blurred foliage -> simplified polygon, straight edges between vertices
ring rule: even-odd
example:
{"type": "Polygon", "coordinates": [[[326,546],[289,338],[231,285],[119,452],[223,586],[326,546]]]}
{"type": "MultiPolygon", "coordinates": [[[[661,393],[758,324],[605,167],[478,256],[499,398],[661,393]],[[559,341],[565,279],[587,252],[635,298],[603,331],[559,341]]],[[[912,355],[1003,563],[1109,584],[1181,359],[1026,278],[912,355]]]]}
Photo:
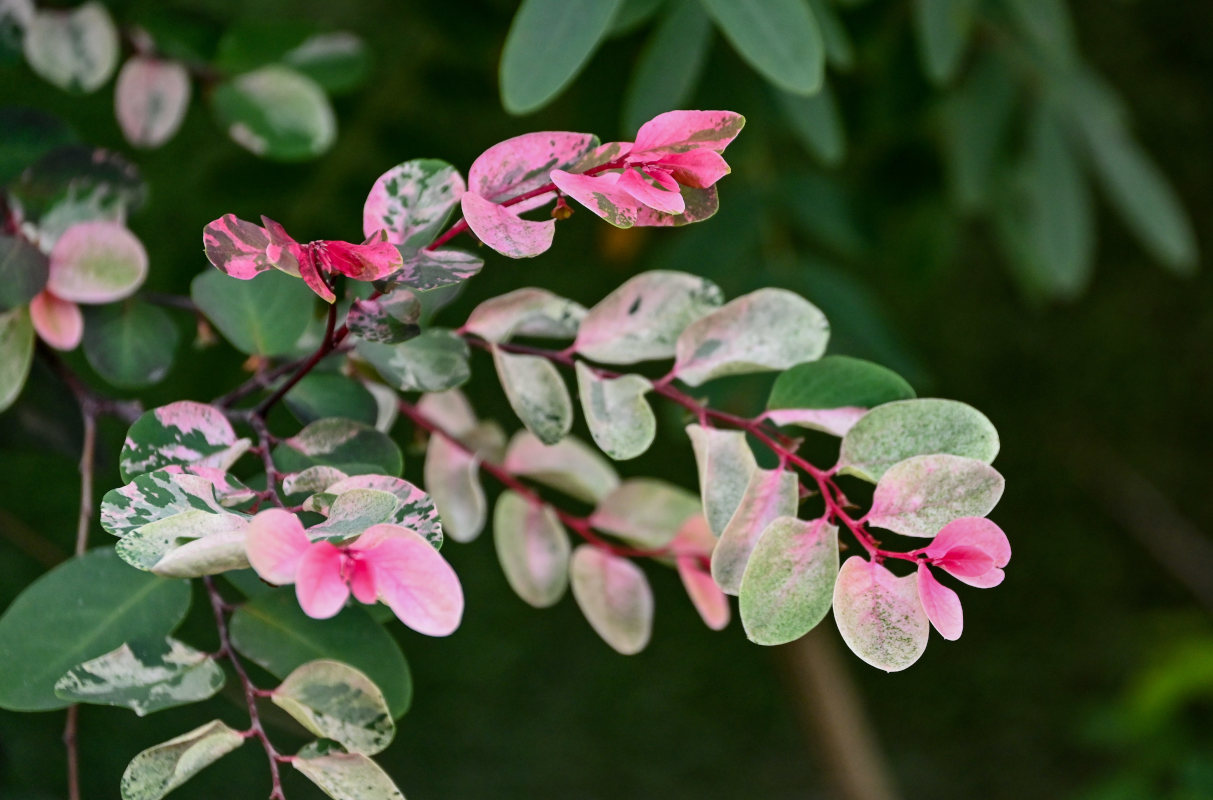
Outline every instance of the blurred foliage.
{"type": "MultiPolygon", "coordinates": [[[[354,32],[366,42],[366,82],[331,99],[339,123],[335,147],[309,163],[260,161],[223,136],[194,102],[179,134],[163,148],[134,155],[150,188],[145,207],[129,219],[153,259],[147,290],[183,294],[206,265],[198,239],[202,225],[224,213],[273,216],[302,239],[354,237],[366,191],[382,170],[407,158],[440,157],[464,168],[489,144],[532,129],[570,129],[626,139],[665,96],[686,107],[737,109],[750,121],[732,149],[718,217],[687,231],[615,230],[584,213],[565,223],[554,250],[528,263],[494,258],[439,320],[458,320],[481,299],[527,284],[590,303],[640,269],[677,268],[711,277],[730,296],[771,283],[797,290],[822,307],[835,326],[831,352],[870,358],[899,371],[923,394],[956,397],[984,409],[1001,431],[1008,493],[996,516],[1016,547],[1006,587],[966,599],[970,625],[959,643],[934,646],[913,670],[888,677],[851,663],[904,797],[1202,797],[1210,793],[1208,646],[1213,624],[1129,534],[1134,525],[1091,490],[1092,464],[1112,458],[1157,486],[1196,526],[1213,531],[1213,494],[1208,492],[1213,279],[1192,272],[1197,246],[1161,175],[1171,176],[1207,252],[1213,209],[1213,58],[1205,41],[1213,8],[1201,3],[850,0],[833,6],[850,46],[824,35],[827,95],[780,94],[688,2],[628,2],[569,88],[531,116],[515,119],[500,108],[498,62],[517,7],[506,0],[413,4],[303,0],[132,0],[107,4],[119,24],[139,23],[189,57],[216,58],[224,30],[283,21],[354,32]],[[933,14],[953,5],[971,15],[962,44],[941,44],[933,14]],[[664,77],[665,89],[636,89],[642,75],[664,77]]],[[[671,575],[654,572],[658,617],[651,648],[630,660],[610,654],[567,601],[541,614],[514,599],[484,541],[448,553],[467,588],[469,615],[458,636],[438,641],[397,630],[415,676],[415,701],[383,763],[412,797],[828,797],[819,750],[797,730],[793,697],[780,681],[782,654],[749,645],[736,625],[719,635],[702,629],[671,575]]],[[[70,393],[38,366],[23,396],[0,423],[0,605],[72,549],[80,424],[70,393]]],[[[90,795],[107,793],[134,752],[216,716],[240,724],[239,698],[224,694],[209,704],[156,714],[134,727],[127,711],[81,709],[82,766],[90,795]]],[[[63,796],[62,714],[0,715],[0,795],[17,800],[63,796]]],[[[37,107],[66,121],[78,140],[129,153],[114,119],[112,92],[68,96],[9,58],[0,68],[0,105],[37,107]]],[[[140,393],[148,407],[183,398],[207,399],[242,377],[228,345],[205,346],[192,321],[173,315],[182,340],[166,381],[140,393]]],[[[268,784],[261,753],[246,747],[172,796],[260,795],[268,784]]],[[[636,474],[660,474],[692,486],[694,471],[682,434],[680,413],[664,407],[665,440],[636,462],[636,474]]],[[[116,486],[122,425],[108,420],[102,427],[97,492],[116,486]]],[[[747,378],[712,400],[757,411],[769,385],[747,378]]],[[[510,418],[500,391],[475,375],[469,388],[483,414],[510,418]]],[[[185,626],[194,642],[214,641],[199,597],[185,626]]],[[[292,774],[289,797],[316,796],[292,774]]],[[[419,474],[420,451],[410,451],[405,476],[419,474]]],[[[93,379],[82,352],[69,363],[93,379]]]]}

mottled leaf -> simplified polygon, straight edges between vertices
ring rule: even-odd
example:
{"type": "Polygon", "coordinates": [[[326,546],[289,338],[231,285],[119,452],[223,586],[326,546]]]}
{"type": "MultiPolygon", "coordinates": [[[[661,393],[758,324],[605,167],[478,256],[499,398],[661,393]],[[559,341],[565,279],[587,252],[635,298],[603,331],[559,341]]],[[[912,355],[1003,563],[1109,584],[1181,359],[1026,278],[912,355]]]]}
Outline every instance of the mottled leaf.
{"type": "Polygon", "coordinates": [[[357,344],[357,353],[372,364],[385,381],[399,390],[410,391],[439,392],[457,387],[466,382],[470,376],[468,345],[462,338],[445,329],[431,328],[416,337],[397,345],[387,345],[365,342],[357,344]]]}
{"type": "Polygon", "coordinates": [[[34,331],[28,310],[24,308],[17,308],[0,314],[0,411],[7,409],[16,400],[24,385],[29,372],[34,351],[34,331]]]}
{"type": "Polygon", "coordinates": [[[121,224],[108,221],[89,221],[72,225],[59,237],[51,251],[47,289],[61,299],[80,303],[103,304],[128,297],[143,283],[148,269],[148,258],[142,242],[121,224]]]}
{"type": "Polygon", "coordinates": [[[356,753],[334,753],[310,758],[296,757],[291,763],[294,768],[308,778],[327,795],[335,800],[404,800],[404,796],[394,784],[389,776],[369,757],[356,753]]]}
{"type": "Polygon", "coordinates": [[[910,536],[933,537],[950,521],[963,517],[985,517],[1001,498],[1005,484],[1003,477],[992,467],[980,460],[945,454],[912,457],[890,467],[880,479],[873,494],[872,505],[866,519],[869,524],[910,536]]]}
{"type": "Polygon", "coordinates": [[[269,65],[224,81],[216,87],[211,95],[212,106],[219,123],[233,140],[254,154],[276,160],[291,161],[310,159],[328,150],[336,139],[337,126],[334,112],[324,92],[313,80],[286,66],[269,65]]]}
{"type": "Polygon", "coordinates": [[[999,437],[992,424],[981,412],[966,404],[950,400],[928,398],[899,401],[882,405],[866,414],[848,431],[841,444],[839,464],[840,472],[853,475],[874,483],[893,465],[913,456],[941,453],[968,457],[991,463],[999,451],[999,437]]]}
{"type": "Polygon", "coordinates": [[[289,353],[307,328],[312,315],[314,295],[302,281],[273,270],[250,280],[235,280],[215,270],[209,270],[194,278],[191,284],[191,297],[198,307],[232,345],[246,354],[271,356],[289,353]]]}
{"type": "Polygon", "coordinates": [[[839,568],[838,529],[824,518],[804,522],[793,517],[779,517],[769,524],[754,549],[742,577],[739,595],[739,607],[743,625],[750,640],[763,645],[778,645],[798,639],[818,624],[830,609],[839,568]]]}
{"type": "Polygon", "coordinates": [[[685,427],[694,451],[698,472],[703,509],[712,533],[717,536],[722,533],[741,501],[751,476],[757,465],[743,431],[704,428],[696,423],[685,427]]]}
{"type": "Polygon", "coordinates": [[[466,190],[464,179],[454,167],[444,161],[433,159],[416,159],[399,164],[386,172],[376,180],[364,204],[363,215],[363,234],[368,237],[380,230],[388,231],[388,241],[411,250],[418,250],[433,241],[466,190]]]}
{"type": "Polygon", "coordinates": [[[428,250],[424,249],[405,259],[401,270],[392,277],[394,281],[422,291],[458,284],[479,273],[483,266],[483,259],[471,253],[455,249],[428,250]]]}
{"type": "Polygon", "coordinates": [[[509,584],[525,602],[537,608],[546,608],[556,603],[563,595],[568,582],[570,547],[568,536],[551,505],[532,502],[515,492],[507,490],[500,495],[495,507],[493,521],[493,538],[498,559],[509,584]]]}
{"type": "Polygon", "coordinates": [[[630,560],[612,555],[591,545],[580,545],[574,550],[570,563],[570,582],[575,600],[592,627],[606,643],[621,654],[630,655],[640,652],[648,643],[651,633],[654,604],[652,592],[644,573],[630,560]]]}
{"type": "Polygon", "coordinates": [[[138,475],[172,465],[200,465],[226,471],[251,445],[250,439],[237,439],[235,431],[222,412],[213,406],[192,401],[180,401],[145,412],[129,429],[119,459],[120,474],[128,482],[138,475]]]}
{"type": "Polygon", "coordinates": [[[744,3],[733,0],[701,0],[720,30],[742,57],[756,70],[779,88],[800,94],[809,94],[818,90],[823,79],[826,53],[820,29],[807,4],[801,0],[768,0],[762,3],[744,3]]]}
{"type": "Polygon", "coordinates": [[[588,359],[611,364],[630,364],[648,360],[673,357],[679,334],[691,323],[716,309],[723,301],[719,288],[708,280],[685,273],[659,270],[643,273],[630,279],[593,307],[582,321],[575,344],[577,352],[588,359]]]}
{"type": "Polygon", "coordinates": [[[167,519],[177,514],[193,511],[222,516],[229,514],[221,505],[215,495],[215,485],[205,477],[181,473],[171,473],[164,468],[138,475],[124,486],[107,492],[103,497],[100,512],[100,523],[107,532],[120,538],[130,535],[143,526],[167,519]]]}
{"type": "MultiPolygon", "coordinates": [[[[542,131],[525,134],[502,141],[482,153],[469,168],[468,177],[469,190],[488,200],[499,203],[543,187],[551,183],[550,172],[555,169],[570,169],[599,145],[597,137],[591,134],[556,131],[542,131]]],[[[515,209],[538,207],[553,198],[553,194],[546,194],[517,205],[515,209]]]]}
{"type": "Polygon", "coordinates": [[[41,9],[36,12],[25,31],[23,39],[24,54],[32,69],[42,77],[60,88],[72,91],[91,92],[101,87],[110,77],[117,66],[119,54],[119,38],[117,28],[105,7],[97,2],[88,2],[70,10],[41,9]]]}
{"type": "Polygon", "coordinates": [[[381,752],[390,744],[395,734],[395,726],[382,692],[364,673],[342,662],[333,660],[314,660],[299,666],[270,694],[272,701],[317,736],[339,742],[347,751],[371,755],[381,752]]]}
{"type": "Polygon", "coordinates": [[[594,528],[628,540],[642,547],[659,548],[669,544],[686,521],[700,511],[700,505],[697,496],[680,487],[654,478],[632,478],[624,481],[601,501],[588,519],[594,528]]]}
{"type": "Polygon", "coordinates": [[[624,375],[617,378],[602,378],[582,362],[578,361],[575,367],[582,410],[594,441],[607,455],[616,460],[624,460],[634,458],[644,453],[652,443],[656,435],[656,419],[651,407],[644,396],[652,387],[650,380],[638,375],[624,375]]]}
{"type": "Polygon", "coordinates": [[[503,466],[510,473],[520,477],[526,477],[556,489],[587,503],[597,503],[619,485],[619,478],[612,466],[596,451],[574,437],[567,437],[553,445],[546,445],[528,431],[518,431],[511,440],[507,449],[503,466]]]}
{"type": "Polygon", "coordinates": [[[782,469],[755,469],[751,474],[739,505],[722,532],[711,559],[711,573],[717,584],[725,593],[735,595],[739,593],[744,572],[751,555],[769,524],[778,517],[795,517],[799,502],[799,483],[795,473],[782,469]]]}
{"type": "Polygon", "coordinates": [[[143,56],[133,56],[122,67],[115,86],[115,109],[117,119],[125,137],[134,146],[152,148],[162,145],[176,133],[184,119],[190,102],[191,88],[188,70],[179,62],[143,56]]]}
{"type": "Polygon", "coordinates": [[[457,541],[468,542],[476,538],[484,527],[487,516],[487,505],[483,488],[479,478],[479,465],[482,458],[496,461],[505,445],[505,434],[495,422],[487,422],[462,431],[458,435],[476,452],[475,456],[440,433],[431,435],[427,447],[424,475],[424,481],[442,520],[445,533],[457,541]]]}
{"type": "Polygon", "coordinates": [[[414,293],[405,288],[397,288],[381,297],[367,300],[355,299],[348,312],[346,323],[351,333],[367,341],[382,344],[398,344],[421,333],[418,324],[421,311],[420,302],[414,293]]]}
{"type": "Polygon", "coordinates": [[[880,564],[872,563],[860,556],[852,556],[842,565],[834,589],[833,605],[835,621],[845,643],[863,661],[887,672],[900,671],[912,665],[925,650],[929,631],[928,620],[919,600],[915,575],[897,577],[880,564]]]}
{"type": "Polygon", "coordinates": [[[688,326],[678,338],[674,372],[683,382],[696,386],[718,376],[783,369],[819,358],[824,352],[829,336],[829,325],[823,314],[812,304],[786,289],[761,289],[736,299],[688,326]]]}
{"type": "Polygon", "coordinates": [[[491,342],[505,342],[515,335],[567,339],[577,335],[579,325],[587,311],[579,304],[538,288],[522,288],[482,302],[470,314],[462,330],[491,342]]]}
{"type": "MultiPolygon", "coordinates": [[[[344,478],[328,486],[325,492],[336,496],[328,513],[331,522],[341,509],[339,502],[349,494],[370,491],[387,495],[391,498],[382,517],[367,523],[363,528],[372,524],[385,523],[396,524],[414,531],[426,538],[436,549],[440,548],[443,540],[443,528],[431,497],[425,491],[403,479],[386,475],[365,474],[344,478]]],[[[332,530],[331,526],[326,523],[309,530],[326,529],[332,530]]]]}
{"type": "Polygon", "coordinates": [[[191,731],[140,752],[127,766],[121,781],[121,800],[158,800],[183,784],[200,771],[245,742],[245,737],[219,720],[215,720],[191,731]]]}
{"type": "Polygon", "coordinates": [[[297,472],[312,466],[322,465],[335,467],[349,474],[380,473],[387,475],[400,475],[403,467],[403,456],[398,446],[386,435],[367,425],[343,418],[328,418],[311,423],[296,435],[283,440],[273,451],[274,462],[282,472],[297,472]]]}
{"type": "Polygon", "coordinates": [[[508,353],[495,346],[492,352],[499,380],[511,406],[525,426],[545,444],[556,444],[570,431],[573,419],[573,407],[567,388],[557,368],[548,359],[538,356],[508,353]]]}
{"type": "Polygon", "coordinates": [[[208,655],[172,638],[162,639],[139,639],[125,643],[116,649],[76,666],[56,681],[54,690],[57,697],[75,702],[128,707],[141,717],[158,710],[205,700],[223,688],[225,677],[222,668],[208,655]]]}
{"type": "Polygon", "coordinates": [[[464,219],[475,235],[486,245],[501,254],[511,258],[530,258],[541,254],[551,247],[555,230],[555,220],[532,221],[519,217],[520,208],[512,208],[497,204],[473,192],[467,192],[460,201],[464,219]]]}

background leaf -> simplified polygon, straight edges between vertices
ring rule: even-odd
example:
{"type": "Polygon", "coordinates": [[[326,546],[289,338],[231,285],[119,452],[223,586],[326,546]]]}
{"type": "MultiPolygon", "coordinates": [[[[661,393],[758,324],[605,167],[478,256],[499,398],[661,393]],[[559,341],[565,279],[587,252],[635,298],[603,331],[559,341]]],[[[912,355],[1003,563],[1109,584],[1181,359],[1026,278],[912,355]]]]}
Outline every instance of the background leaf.
{"type": "Polygon", "coordinates": [[[150,386],[163,380],[173,363],[180,337],[172,318],[163,310],[150,304],[132,300],[121,303],[86,309],[83,350],[89,363],[95,371],[113,385],[129,389],[150,386]]]}
{"type": "Polygon", "coordinates": [[[807,4],[802,0],[767,0],[761,3],[744,3],[733,0],[702,0],[704,6],[724,36],[750,65],[779,88],[799,94],[810,94],[819,90],[823,79],[826,53],[820,29],[807,4]]]}
{"type": "Polygon", "coordinates": [[[256,155],[283,161],[296,161],[314,158],[329,149],[336,140],[337,126],[334,112],[323,90],[310,78],[285,66],[271,65],[235,77],[218,85],[211,94],[212,107],[219,123],[236,142],[256,155]]]}
{"type": "Polygon", "coordinates": [[[278,355],[289,353],[303,334],[311,318],[314,295],[301,280],[275,270],[269,270],[248,281],[233,279],[216,270],[208,270],[194,278],[191,284],[191,299],[232,345],[248,355],[278,355]]]}

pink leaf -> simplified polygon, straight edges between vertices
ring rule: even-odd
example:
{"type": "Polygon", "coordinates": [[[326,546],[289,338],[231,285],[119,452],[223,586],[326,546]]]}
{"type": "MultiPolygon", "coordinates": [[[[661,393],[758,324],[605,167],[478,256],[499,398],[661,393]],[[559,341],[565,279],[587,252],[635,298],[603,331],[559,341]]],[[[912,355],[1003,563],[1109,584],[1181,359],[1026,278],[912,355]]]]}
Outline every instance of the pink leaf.
{"type": "Polygon", "coordinates": [[[302,250],[299,262],[300,274],[306,285],[323,300],[331,304],[335,302],[336,297],[317,267],[314,249],[309,247],[302,250]]]}
{"type": "MultiPolygon", "coordinates": [[[[263,228],[252,223],[239,219],[232,214],[227,214],[205,226],[203,234],[204,250],[209,261],[222,272],[237,279],[247,280],[266,270],[277,266],[276,259],[271,259],[266,252],[271,243],[269,233],[263,228]]],[[[293,274],[298,275],[298,266],[291,254],[293,274]]]]}
{"type": "Polygon", "coordinates": [[[40,338],[53,348],[64,351],[74,350],[81,342],[83,330],[83,318],[80,308],[74,303],[59,298],[47,291],[42,291],[31,300],[29,308],[31,321],[35,330],[40,338]]]}
{"type": "Polygon", "coordinates": [[[421,633],[432,636],[447,636],[460,625],[464,604],[463,593],[457,576],[452,568],[422,536],[406,528],[380,523],[369,528],[352,547],[358,550],[372,571],[378,597],[385,602],[405,625],[421,633]]]}
{"type": "Polygon", "coordinates": [[[91,221],[74,224],[65,231],[52,248],[46,289],[61,299],[79,303],[104,304],[130,296],[145,280],[148,268],[148,257],[140,240],[120,223],[108,221],[91,221]]]}
{"type": "Polygon", "coordinates": [[[555,219],[538,222],[521,219],[510,209],[489,201],[477,194],[468,192],[460,200],[465,219],[472,230],[485,244],[500,253],[512,258],[525,258],[537,256],[550,248],[554,236],[555,219]]]}
{"type": "Polygon", "coordinates": [[[716,187],[701,189],[684,186],[681,193],[686,207],[682,214],[669,214],[642,206],[639,207],[635,225],[639,227],[676,227],[708,219],[716,213],[719,207],[719,200],[716,187]]]}
{"type": "Polygon", "coordinates": [[[658,211],[671,214],[682,214],[685,209],[685,203],[679,191],[678,185],[667,174],[663,176],[660,169],[642,174],[638,169],[631,168],[623,171],[618,178],[617,187],[626,192],[645,205],[658,211]]]}
{"type": "Polygon", "coordinates": [[[925,551],[927,555],[936,558],[944,555],[954,547],[965,546],[978,548],[989,554],[997,567],[1004,567],[1010,561],[1011,553],[1009,541],[1000,527],[988,519],[980,517],[965,517],[954,520],[943,527],[925,551]]]}
{"type": "Polygon", "coordinates": [[[382,279],[399,270],[403,265],[403,259],[398,249],[391,243],[381,239],[372,243],[360,245],[337,241],[326,241],[314,243],[313,247],[318,250],[320,260],[326,269],[340,273],[357,280],[369,281],[382,279]]]}
{"type": "Polygon", "coordinates": [[[621,228],[628,228],[637,224],[637,220],[648,208],[618,184],[620,179],[619,173],[606,173],[596,176],[588,176],[556,170],[551,173],[552,181],[566,194],[612,225],[621,228]]]}
{"type": "Polygon", "coordinates": [[[674,179],[680,184],[701,189],[713,186],[718,180],[732,172],[724,158],[716,152],[709,150],[694,150],[684,153],[677,153],[663,156],[656,162],[661,168],[670,170],[674,179]]]}
{"type": "Polygon", "coordinates": [[[975,547],[961,546],[950,549],[947,554],[936,562],[939,566],[958,578],[973,577],[981,576],[995,568],[993,558],[985,551],[975,547]]]}
{"type": "Polygon", "coordinates": [[[597,138],[591,134],[564,132],[535,132],[508,139],[489,148],[475,160],[468,172],[468,190],[490,201],[500,202],[541,187],[551,182],[549,174],[552,170],[569,168],[598,145],[597,138]]]}
{"type": "Polygon", "coordinates": [[[336,615],[344,605],[350,594],[350,590],[342,573],[345,556],[339,548],[328,541],[318,541],[310,545],[299,560],[296,576],[296,593],[300,606],[308,616],[318,619],[325,619],[336,615]]]}
{"type": "Polygon", "coordinates": [[[963,625],[963,615],[959,598],[955,592],[939,583],[926,563],[919,562],[917,576],[917,587],[922,606],[930,622],[945,639],[953,641],[961,636],[963,625]]]}
{"type": "Polygon", "coordinates": [[[730,620],[731,612],[727,597],[717,586],[709,572],[702,567],[700,559],[693,557],[678,557],[677,568],[687,594],[706,625],[714,630],[720,630],[727,626],[730,620]]]}
{"type": "Polygon", "coordinates": [[[635,158],[640,152],[657,150],[673,153],[703,148],[720,152],[735,138],[745,124],[745,117],[734,112],[725,111],[676,110],[658,115],[640,127],[637,133],[631,157],[635,158]]]}
{"type": "Polygon", "coordinates": [[[378,594],[375,582],[374,571],[369,563],[365,559],[357,558],[351,560],[347,565],[349,573],[348,578],[351,592],[358,601],[365,604],[373,604],[377,602],[378,594]]]}
{"type": "Polygon", "coordinates": [[[797,425],[824,432],[842,438],[869,409],[859,407],[841,407],[832,409],[776,409],[765,412],[763,417],[780,426],[797,425]]]}
{"type": "Polygon", "coordinates": [[[255,515],[246,527],[246,550],[250,564],[260,577],[273,584],[288,584],[295,581],[301,558],[311,545],[299,519],[293,514],[281,509],[268,509],[255,515]]]}
{"type": "Polygon", "coordinates": [[[124,134],[133,145],[143,147],[157,147],[172,137],[180,126],[188,109],[191,87],[186,67],[176,62],[139,56],[134,56],[127,61],[120,72],[115,87],[115,114],[124,134]]]}

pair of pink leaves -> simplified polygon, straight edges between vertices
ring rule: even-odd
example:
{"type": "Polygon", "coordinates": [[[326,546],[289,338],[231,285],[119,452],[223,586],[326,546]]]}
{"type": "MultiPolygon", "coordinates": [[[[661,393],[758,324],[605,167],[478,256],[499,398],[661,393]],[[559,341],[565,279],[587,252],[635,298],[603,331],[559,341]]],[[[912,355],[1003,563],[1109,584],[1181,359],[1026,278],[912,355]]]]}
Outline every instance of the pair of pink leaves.
{"type": "Polygon", "coordinates": [[[206,254],[211,263],[223,272],[238,279],[247,280],[266,270],[274,268],[303,279],[307,286],[328,303],[336,302],[335,296],[323,273],[338,273],[357,280],[368,281],[386,278],[403,267],[403,259],[397,248],[388,240],[386,232],[375,232],[363,245],[331,240],[320,240],[302,244],[293,239],[279,223],[262,215],[262,227],[227,214],[204,227],[203,241],[206,254]]]}
{"type": "Polygon", "coordinates": [[[352,594],[361,603],[384,602],[406,626],[426,635],[447,636],[460,624],[464,605],[462,590],[456,573],[425,538],[410,529],[390,524],[374,524],[349,544],[339,545],[323,540],[311,542],[297,516],[281,509],[270,509],[256,514],[247,527],[246,551],[252,568],[265,580],[276,585],[295,583],[297,598],[305,614],[321,620],[336,615],[352,594]]]}
{"type": "Polygon", "coordinates": [[[955,520],[943,527],[928,547],[916,552],[927,557],[918,563],[917,588],[924,611],[932,624],[945,639],[956,640],[962,634],[963,618],[959,597],[954,591],[942,585],[933,575],[930,566],[936,566],[964,583],[979,588],[991,588],[1000,584],[1005,576],[1002,568],[1009,562],[1011,554],[1009,542],[1004,532],[993,522],[981,517],[968,517],[955,520]]]}
{"type": "Polygon", "coordinates": [[[512,258],[532,257],[546,251],[553,241],[555,220],[531,221],[518,216],[553,200],[553,185],[610,223],[620,227],[669,225],[687,210],[682,185],[706,190],[730,171],[721,153],[742,128],[745,118],[731,111],[683,111],[663,113],[641,126],[634,143],[617,142],[595,147],[593,135],[567,132],[539,132],[512,138],[492,147],[475,160],[468,173],[468,191],[461,197],[461,209],[468,227],[489,247],[512,258]]]}

